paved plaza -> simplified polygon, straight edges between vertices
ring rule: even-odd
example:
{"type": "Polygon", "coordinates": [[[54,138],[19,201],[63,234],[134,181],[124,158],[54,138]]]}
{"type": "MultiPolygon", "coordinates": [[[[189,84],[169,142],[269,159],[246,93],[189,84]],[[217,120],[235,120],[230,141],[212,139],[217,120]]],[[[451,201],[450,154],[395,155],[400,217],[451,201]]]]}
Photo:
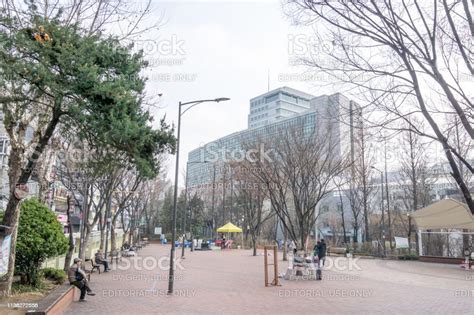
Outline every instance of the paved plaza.
{"type": "MultiPolygon", "coordinates": [[[[74,302],[66,314],[298,314],[330,313],[335,314],[474,314],[474,272],[461,270],[458,266],[413,262],[366,259],[353,260],[350,264],[347,258],[330,257],[323,275],[323,281],[303,280],[281,281],[281,287],[264,287],[263,255],[252,257],[250,251],[240,250],[186,252],[186,259],[177,266],[174,296],[166,296],[168,271],[159,269],[159,265],[166,267],[170,247],[152,244],[141,250],[138,257],[124,259],[112,272],[92,275],[91,286],[97,294],[85,303],[74,302]]],[[[281,274],[285,271],[287,263],[280,260],[279,265],[281,274]]]]}

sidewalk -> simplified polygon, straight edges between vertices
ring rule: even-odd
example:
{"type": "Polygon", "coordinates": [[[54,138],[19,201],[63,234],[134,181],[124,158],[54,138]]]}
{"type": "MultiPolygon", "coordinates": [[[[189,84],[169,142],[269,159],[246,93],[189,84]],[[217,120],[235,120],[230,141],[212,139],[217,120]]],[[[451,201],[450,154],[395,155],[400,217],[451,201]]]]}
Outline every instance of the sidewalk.
{"type": "MultiPolygon", "coordinates": [[[[471,314],[474,309],[474,273],[425,263],[413,262],[370,260],[360,260],[356,262],[361,270],[336,270],[336,264],[323,272],[323,281],[305,280],[301,281],[285,281],[281,278],[282,286],[265,288],[263,281],[263,256],[252,257],[250,251],[239,250],[186,252],[186,259],[180,263],[184,269],[176,268],[175,296],[166,295],[168,283],[168,271],[158,269],[159,264],[166,268],[169,262],[163,258],[169,255],[170,246],[150,245],[140,251],[138,257],[123,259],[119,269],[100,275],[93,273],[91,286],[97,294],[85,303],[74,302],[66,314],[249,314],[302,314],[327,313],[336,314],[347,313],[372,314],[376,313],[435,314],[471,314]]],[[[287,263],[280,261],[280,272],[284,272],[287,263]]]]}

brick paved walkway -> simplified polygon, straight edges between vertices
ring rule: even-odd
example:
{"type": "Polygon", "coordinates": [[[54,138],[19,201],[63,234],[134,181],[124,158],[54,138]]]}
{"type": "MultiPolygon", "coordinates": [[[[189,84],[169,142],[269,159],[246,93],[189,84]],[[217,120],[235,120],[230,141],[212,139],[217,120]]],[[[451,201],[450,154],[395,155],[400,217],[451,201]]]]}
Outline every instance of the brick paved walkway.
{"type": "MultiPolygon", "coordinates": [[[[74,302],[66,314],[297,314],[313,314],[317,313],[344,314],[350,313],[365,314],[474,314],[474,272],[461,270],[456,266],[411,262],[360,259],[352,269],[348,270],[347,259],[341,258],[332,261],[324,272],[324,281],[304,280],[282,281],[282,287],[264,288],[263,283],[263,256],[252,257],[250,251],[220,251],[186,252],[186,258],[181,264],[184,269],[177,269],[175,284],[175,296],[166,296],[168,271],[158,269],[159,264],[167,266],[168,261],[162,259],[169,254],[169,246],[150,245],[139,252],[139,257],[125,259],[119,264],[120,268],[105,274],[93,273],[91,285],[98,295],[89,298],[87,303],[74,302]]],[[[280,272],[284,271],[286,263],[280,262],[280,272]]]]}

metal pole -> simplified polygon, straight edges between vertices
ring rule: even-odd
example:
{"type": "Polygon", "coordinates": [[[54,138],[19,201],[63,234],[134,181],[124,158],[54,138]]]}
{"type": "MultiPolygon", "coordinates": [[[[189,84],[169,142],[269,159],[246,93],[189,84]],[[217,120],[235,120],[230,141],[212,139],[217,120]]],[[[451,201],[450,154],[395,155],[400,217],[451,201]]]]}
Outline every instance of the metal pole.
{"type": "Polygon", "coordinates": [[[106,260],[107,259],[108,251],[108,241],[110,226],[111,222],[109,221],[111,220],[110,215],[112,203],[112,193],[114,192],[111,192],[109,197],[106,215],[105,221],[106,219],[106,229],[105,248],[105,252],[104,256],[106,260]]]}
{"type": "Polygon", "coordinates": [[[80,226],[80,241],[79,254],[79,258],[83,260],[85,259],[85,250],[84,246],[85,238],[85,231],[87,223],[85,220],[87,220],[87,205],[88,185],[87,176],[85,176],[83,182],[84,186],[83,193],[83,197],[80,226]]]}
{"type": "MultiPolygon", "coordinates": [[[[214,162],[213,165],[213,174],[212,199],[212,208],[211,213],[212,211],[213,222],[214,224],[215,210],[215,189],[216,171],[216,167],[214,162]]],[[[212,234],[213,236],[214,234],[214,229],[215,227],[213,223],[212,229],[213,229],[212,234]]]]}
{"type": "Polygon", "coordinates": [[[188,177],[188,173],[189,163],[188,161],[186,168],[185,190],[184,210],[183,221],[183,235],[182,254],[182,258],[184,258],[185,254],[185,242],[186,236],[185,238],[186,232],[186,226],[187,206],[187,201],[188,177]]]}
{"type": "Polygon", "coordinates": [[[179,165],[179,149],[180,139],[181,117],[181,102],[179,102],[178,128],[177,131],[176,155],[175,172],[175,179],[173,207],[172,226],[172,234],[171,243],[170,258],[169,277],[168,290],[168,294],[173,294],[174,278],[174,260],[175,250],[176,228],[176,223],[177,201],[178,187],[179,165]]]}
{"type": "Polygon", "coordinates": [[[230,220],[230,222],[232,222],[233,206],[233,175],[232,168],[230,165],[230,186],[231,184],[230,191],[230,205],[229,210],[230,216],[229,214],[230,220]]]}
{"type": "Polygon", "coordinates": [[[383,172],[380,172],[381,176],[381,194],[382,198],[381,202],[382,220],[382,232],[383,250],[383,255],[385,258],[386,254],[385,235],[385,228],[384,209],[384,198],[383,185],[384,181],[383,176],[383,172]]]}
{"type": "Polygon", "coordinates": [[[407,214],[408,218],[408,242],[409,250],[409,254],[411,254],[411,218],[410,213],[407,214]]]}
{"type": "Polygon", "coordinates": [[[393,250],[392,235],[391,217],[390,208],[389,191],[388,182],[387,161],[387,143],[385,139],[384,146],[385,150],[384,151],[384,160],[385,182],[387,205],[388,226],[388,233],[389,239],[390,249],[393,250]]]}

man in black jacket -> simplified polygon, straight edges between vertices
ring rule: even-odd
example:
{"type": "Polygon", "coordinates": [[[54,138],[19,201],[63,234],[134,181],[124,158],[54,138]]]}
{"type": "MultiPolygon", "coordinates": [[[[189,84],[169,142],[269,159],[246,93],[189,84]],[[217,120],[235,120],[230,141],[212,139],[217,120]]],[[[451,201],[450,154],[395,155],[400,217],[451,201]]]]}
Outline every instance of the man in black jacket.
{"type": "Polygon", "coordinates": [[[325,259],[326,255],[326,244],[324,240],[323,239],[320,241],[318,240],[316,245],[314,247],[314,253],[316,257],[317,255],[319,262],[319,266],[320,268],[325,265],[324,264],[325,259]]]}
{"type": "Polygon", "coordinates": [[[327,248],[327,246],[324,240],[325,239],[321,239],[320,246],[320,250],[318,254],[320,260],[320,264],[322,261],[322,266],[324,266],[326,254],[327,248]]]}
{"type": "Polygon", "coordinates": [[[74,260],[74,264],[69,268],[68,273],[68,279],[71,285],[73,285],[79,288],[81,293],[79,301],[84,302],[86,293],[89,295],[93,296],[95,295],[89,287],[85,272],[81,268],[82,259],[76,258],[74,260]]]}

